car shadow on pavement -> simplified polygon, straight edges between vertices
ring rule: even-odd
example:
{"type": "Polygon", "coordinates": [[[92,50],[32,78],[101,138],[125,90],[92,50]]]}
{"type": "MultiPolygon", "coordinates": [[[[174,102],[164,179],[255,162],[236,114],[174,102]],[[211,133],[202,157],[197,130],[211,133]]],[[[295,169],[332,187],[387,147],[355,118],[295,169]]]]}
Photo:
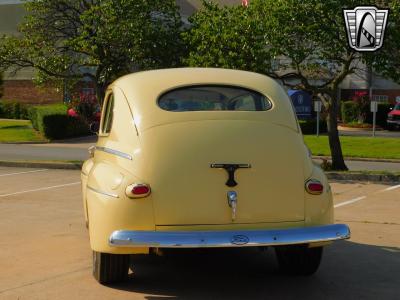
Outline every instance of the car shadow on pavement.
{"type": "Polygon", "coordinates": [[[262,251],[254,248],[177,251],[167,254],[163,257],[133,257],[134,271],[127,283],[109,286],[110,288],[146,294],[148,300],[162,299],[166,296],[181,299],[265,299],[269,298],[286,299],[298,298],[315,299],[331,299],[335,298],[346,299],[398,299],[400,292],[400,248],[395,248],[366,245],[346,241],[336,243],[325,248],[324,256],[319,271],[311,277],[296,277],[286,276],[279,273],[273,249],[262,251]]]}

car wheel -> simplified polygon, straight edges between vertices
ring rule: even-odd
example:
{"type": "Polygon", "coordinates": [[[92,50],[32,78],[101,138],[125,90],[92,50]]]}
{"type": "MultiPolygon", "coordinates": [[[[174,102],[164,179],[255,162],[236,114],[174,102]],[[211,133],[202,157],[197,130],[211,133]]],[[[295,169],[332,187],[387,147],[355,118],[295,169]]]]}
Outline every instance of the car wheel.
{"type": "Polygon", "coordinates": [[[129,255],[112,254],[104,253],[93,251],[93,275],[99,283],[104,284],[123,281],[127,280],[128,276],[130,257],[129,255]]]}
{"type": "Polygon", "coordinates": [[[276,247],[275,250],[279,265],[280,270],[285,274],[294,275],[299,275],[308,276],[314,274],[317,270],[319,266],[322,257],[323,247],[316,247],[310,248],[306,245],[297,245],[293,246],[284,246],[276,247]]]}

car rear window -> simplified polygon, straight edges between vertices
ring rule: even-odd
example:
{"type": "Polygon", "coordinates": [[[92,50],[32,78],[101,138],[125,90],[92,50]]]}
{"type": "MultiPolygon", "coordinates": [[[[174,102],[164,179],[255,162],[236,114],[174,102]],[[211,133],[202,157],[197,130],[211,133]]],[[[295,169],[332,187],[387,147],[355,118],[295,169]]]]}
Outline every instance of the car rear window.
{"type": "Polygon", "coordinates": [[[169,91],[161,96],[158,101],[158,106],[164,110],[177,112],[190,111],[264,111],[269,110],[272,106],[271,101],[265,96],[255,91],[244,88],[231,86],[203,85],[201,86],[189,86],[169,91]]]}

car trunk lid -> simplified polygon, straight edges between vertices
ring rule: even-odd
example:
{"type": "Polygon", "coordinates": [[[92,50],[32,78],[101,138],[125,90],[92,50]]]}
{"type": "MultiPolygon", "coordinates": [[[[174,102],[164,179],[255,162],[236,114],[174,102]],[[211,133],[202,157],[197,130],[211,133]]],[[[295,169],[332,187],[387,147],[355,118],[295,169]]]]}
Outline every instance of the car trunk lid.
{"type": "Polygon", "coordinates": [[[157,126],[145,131],[141,136],[146,165],[146,178],[151,185],[156,225],[178,225],[287,222],[304,220],[304,191],[303,154],[298,153],[302,141],[299,133],[290,128],[272,123],[243,120],[205,120],[157,126]],[[234,174],[235,186],[228,186],[229,175],[227,170],[219,166],[213,169],[212,164],[229,164],[247,166],[236,170],[234,174]],[[229,192],[235,192],[237,196],[236,211],[234,215],[227,197],[229,192]]]}

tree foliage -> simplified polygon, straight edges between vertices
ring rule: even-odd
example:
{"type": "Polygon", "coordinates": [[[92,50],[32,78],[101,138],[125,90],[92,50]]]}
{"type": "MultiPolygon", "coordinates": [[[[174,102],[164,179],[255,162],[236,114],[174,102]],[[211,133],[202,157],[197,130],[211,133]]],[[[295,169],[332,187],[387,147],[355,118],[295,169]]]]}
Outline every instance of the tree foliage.
{"type": "MultiPolygon", "coordinates": [[[[349,47],[343,17],[343,8],[351,9],[359,5],[368,5],[367,1],[350,0],[334,1],[306,0],[302,1],[290,0],[253,0],[248,7],[223,8],[204,2],[204,8],[191,19],[193,26],[184,38],[190,46],[188,63],[193,66],[205,66],[228,67],[254,71],[266,74],[275,78],[290,88],[306,90],[322,100],[328,113],[328,123],[329,139],[334,169],[347,169],[343,159],[337,127],[338,105],[337,92],[339,84],[350,74],[364,72],[366,67],[376,61],[372,59],[375,55],[356,52],[349,47]],[[277,70],[271,67],[279,62],[277,70]]],[[[398,12],[398,0],[388,1],[393,15],[398,12]]],[[[389,46],[385,43],[386,51],[392,54],[392,48],[400,49],[396,46],[389,46]]],[[[397,58],[384,57],[388,66],[397,58]]],[[[393,72],[387,67],[382,67],[381,71],[393,72]]],[[[396,68],[400,78],[400,68],[396,68]]],[[[391,37],[399,43],[400,39],[391,37]]],[[[398,28],[395,33],[400,36],[398,28]]],[[[397,50],[398,59],[400,54],[397,50]]]]}
{"type": "Polygon", "coordinates": [[[400,83],[400,0],[391,0],[387,1],[381,1],[381,7],[390,8],[388,19],[388,23],[386,28],[384,41],[383,46],[379,51],[368,56],[367,58],[374,69],[375,70],[380,73],[384,76],[393,79],[395,82],[400,83]]]}
{"type": "Polygon", "coordinates": [[[263,73],[270,68],[270,55],[268,49],[266,49],[261,25],[257,20],[252,18],[249,10],[242,6],[230,6],[220,7],[216,4],[210,1],[203,1],[203,9],[199,12],[193,15],[189,20],[191,24],[190,30],[183,33],[183,38],[189,50],[188,56],[183,62],[190,66],[205,67],[216,67],[249,70],[263,73]]]}
{"type": "Polygon", "coordinates": [[[3,36],[0,40],[0,65],[4,69],[11,67],[17,68],[34,67],[38,72],[39,80],[59,79],[78,80],[84,76],[89,78],[96,84],[98,95],[102,95],[106,86],[115,78],[136,69],[151,69],[177,65],[179,61],[181,45],[179,37],[181,25],[181,21],[177,6],[173,0],[134,0],[34,0],[24,3],[28,13],[24,21],[20,26],[18,36],[3,36]]]}

